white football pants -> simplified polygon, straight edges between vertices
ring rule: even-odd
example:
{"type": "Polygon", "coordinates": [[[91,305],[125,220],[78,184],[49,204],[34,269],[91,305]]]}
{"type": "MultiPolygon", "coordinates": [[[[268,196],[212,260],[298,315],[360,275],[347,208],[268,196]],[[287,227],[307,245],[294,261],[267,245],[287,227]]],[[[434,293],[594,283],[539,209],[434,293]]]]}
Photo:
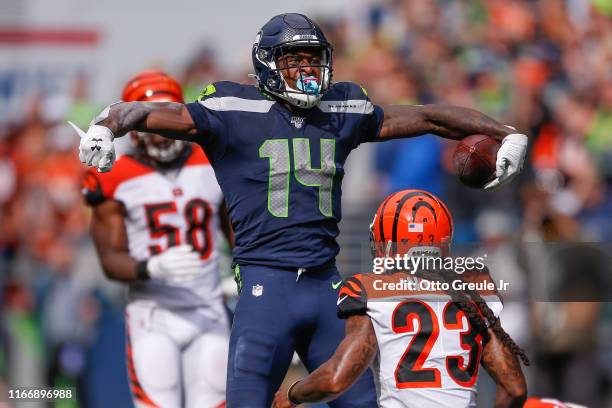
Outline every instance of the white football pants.
{"type": "Polygon", "coordinates": [[[225,397],[229,336],[229,324],[227,315],[222,304],[209,308],[168,309],[148,301],[138,300],[127,305],[126,316],[128,333],[127,350],[127,361],[130,386],[136,407],[187,408],[216,408],[225,407],[225,397]]]}

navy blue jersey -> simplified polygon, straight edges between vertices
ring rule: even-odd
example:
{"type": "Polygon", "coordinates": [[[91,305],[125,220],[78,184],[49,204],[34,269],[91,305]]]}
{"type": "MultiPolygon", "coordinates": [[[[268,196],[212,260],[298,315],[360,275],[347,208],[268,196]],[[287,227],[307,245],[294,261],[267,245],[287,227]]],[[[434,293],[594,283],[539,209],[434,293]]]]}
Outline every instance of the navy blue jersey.
{"type": "Polygon", "coordinates": [[[211,162],[227,203],[235,233],[234,257],[237,263],[287,267],[313,267],[327,263],[335,257],[339,250],[336,240],[341,213],[341,184],[344,174],[344,165],[349,152],[361,143],[376,139],[382,125],[383,113],[380,107],[372,105],[362,88],[355,84],[346,82],[334,84],[316,107],[295,113],[252,86],[223,81],[210,85],[204,90],[198,102],[186,104],[198,130],[197,142],[203,146],[211,162]]]}

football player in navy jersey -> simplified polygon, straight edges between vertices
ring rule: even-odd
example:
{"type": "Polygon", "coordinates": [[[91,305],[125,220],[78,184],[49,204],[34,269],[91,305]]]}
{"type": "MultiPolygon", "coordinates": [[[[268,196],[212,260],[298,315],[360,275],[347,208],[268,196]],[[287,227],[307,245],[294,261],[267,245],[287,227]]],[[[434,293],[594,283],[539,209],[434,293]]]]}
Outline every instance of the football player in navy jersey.
{"type": "MultiPolygon", "coordinates": [[[[231,82],[218,82],[207,86],[196,102],[186,104],[172,103],[121,102],[110,105],[97,117],[82,138],[79,151],[81,161],[102,171],[109,171],[115,162],[113,139],[134,130],[155,133],[200,144],[206,151],[226,200],[235,234],[234,258],[236,278],[241,292],[232,329],[226,403],[232,408],[269,406],[284,376],[295,349],[310,372],[330,357],[343,337],[344,323],[335,316],[336,290],[341,279],[336,268],[338,224],[341,218],[341,184],[347,155],[361,143],[411,137],[429,133],[457,140],[472,134],[486,134],[503,142],[497,156],[497,177],[486,188],[493,188],[506,183],[520,171],[525,157],[527,137],[474,110],[450,106],[376,106],[360,86],[349,82],[332,82],[332,48],[319,27],[306,16],[291,13],[274,16],[258,33],[252,52],[256,85],[244,85],[231,82]]],[[[371,373],[367,373],[343,396],[331,403],[332,407],[373,407],[376,399],[371,373]]]]}

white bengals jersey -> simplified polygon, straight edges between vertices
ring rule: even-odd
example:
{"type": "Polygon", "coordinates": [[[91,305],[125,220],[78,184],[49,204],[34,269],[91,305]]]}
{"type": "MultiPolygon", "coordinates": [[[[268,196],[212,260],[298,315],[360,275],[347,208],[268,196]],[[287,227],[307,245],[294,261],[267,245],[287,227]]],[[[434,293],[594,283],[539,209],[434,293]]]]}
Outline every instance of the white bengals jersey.
{"type": "Polygon", "coordinates": [[[212,168],[200,147],[193,145],[188,153],[182,158],[184,164],[174,172],[164,174],[128,155],[119,158],[110,172],[101,173],[89,168],[83,190],[87,203],[94,206],[105,200],[115,200],[121,203],[125,209],[125,223],[130,255],[140,261],[175,245],[188,244],[194,247],[204,261],[202,274],[193,280],[182,284],[170,284],[152,280],[133,283],[129,287],[129,300],[151,300],[161,305],[172,307],[187,307],[204,306],[223,300],[218,269],[218,248],[219,212],[223,202],[223,197],[212,168]]]}
{"type": "MultiPolygon", "coordinates": [[[[476,406],[476,383],[483,347],[482,337],[445,291],[421,290],[390,290],[383,283],[398,284],[403,279],[415,279],[405,272],[389,275],[362,274],[354,276],[345,281],[339,292],[338,315],[344,318],[357,314],[367,314],[371,319],[376,335],[379,350],[372,367],[378,394],[379,406],[383,408],[418,408],[438,407],[459,408],[476,406]]],[[[503,306],[495,291],[478,291],[497,317],[503,306]]],[[[463,281],[493,280],[489,278],[462,276],[463,281]]]]}

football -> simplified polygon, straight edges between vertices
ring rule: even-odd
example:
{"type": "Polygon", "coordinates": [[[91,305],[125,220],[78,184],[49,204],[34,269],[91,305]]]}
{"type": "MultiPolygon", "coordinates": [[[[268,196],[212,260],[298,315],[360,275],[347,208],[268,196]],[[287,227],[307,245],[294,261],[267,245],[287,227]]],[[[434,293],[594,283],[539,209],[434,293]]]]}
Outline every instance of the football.
{"type": "Polygon", "coordinates": [[[485,135],[472,135],[465,138],[459,142],[453,155],[453,163],[458,176],[461,182],[467,186],[473,188],[483,188],[484,185],[495,178],[496,158],[497,152],[501,146],[500,142],[495,139],[485,135]]]}

